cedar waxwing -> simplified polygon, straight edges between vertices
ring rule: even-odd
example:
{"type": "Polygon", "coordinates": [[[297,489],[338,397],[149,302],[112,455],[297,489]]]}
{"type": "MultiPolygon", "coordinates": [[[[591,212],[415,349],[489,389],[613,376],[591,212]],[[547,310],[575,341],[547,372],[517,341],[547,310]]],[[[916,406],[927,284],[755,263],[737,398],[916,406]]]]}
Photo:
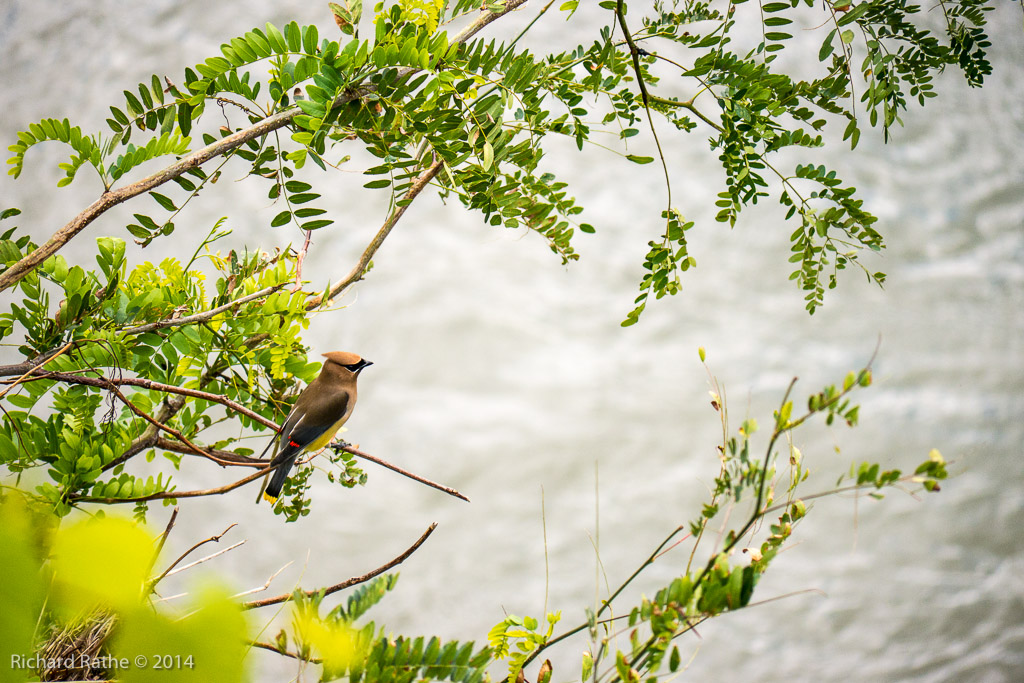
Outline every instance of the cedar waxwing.
{"type": "Polygon", "coordinates": [[[292,467],[300,453],[307,451],[316,452],[326,446],[351,415],[357,398],[357,377],[361,370],[372,364],[353,353],[335,351],[323,354],[327,359],[319,374],[298,397],[282,428],[277,441],[277,451],[270,464],[274,474],[261,492],[261,496],[273,504],[277,499],[292,467]]]}

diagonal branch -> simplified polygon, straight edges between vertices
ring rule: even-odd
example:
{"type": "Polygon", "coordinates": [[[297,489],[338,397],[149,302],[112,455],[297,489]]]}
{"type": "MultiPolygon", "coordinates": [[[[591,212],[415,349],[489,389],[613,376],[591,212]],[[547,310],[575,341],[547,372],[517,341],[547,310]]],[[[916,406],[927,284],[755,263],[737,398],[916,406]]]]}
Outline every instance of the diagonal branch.
{"type": "MultiPolygon", "coordinates": [[[[410,204],[416,197],[438,173],[443,165],[443,161],[437,160],[417,178],[405,195],[366,248],[357,263],[343,280],[333,286],[327,296],[325,301],[329,301],[353,284],[361,279],[372,258],[399,220],[404,214],[410,204]]],[[[306,310],[310,311],[319,307],[325,300],[322,295],[318,295],[307,301],[306,310]]]]}
{"type": "Polygon", "coordinates": [[[189,316],[158,321],[126,329],[121,332],[127,335],[140,334],[158,329],[192,324],[209,320],[219,314],[232,309],[237,306],[267,296],[283,287],[284,283],[271,286],[227,303],[221,306],[189,316]]]}
{"type": "MultiPolygon", "coordinates": [[[[363,575],[351,578],[329,587],[316,590],[304,591],[305,595],[310,596],[318,595],[325,596],[368,581],[377,576],[382,574],[408,559],[426,540],[436,528],[437,524],[433,522],[416,542],[400,555],[389,562],[363,575]]],[[[286,593],[275,597],[242,603],[241,608],[250,609],[283,603],[292,600],[294,593],[286,593]]]]}
{"type": "MultiPolygon", "coordinates": [[[[298,107],[293,107],[268,117],[248,128],[239,131],[186,156],[162,170],[127,186],[105,192],[88,207],[55,233],[42,245],[0,273],[0,292],[11,287],[55,253],[109,209],[174,179],[216,157],[224,155],[246,143],[290,124],[303,111],[298,107]]],[[[464,43],[493,21],[522,6],[528,0],[507,0],[500,10],[485,12],[453,38],[452,43],[464,43]]],[[[343,93],[334,100],[332,109],[361,98],[374,91],[372,85],[343,93]]],[[[401,79],[421,70],[417,68],[405,67],[397,71],[396,78],[401,79]]]]}
{"type": "Polygon", "coordinates": [[[195,544],[176,559],[157,577],[150,582],[150,589],[154,588],[160,581],[169,575],[175,567],[189,555],[201,546],[211,542],[217,542],[229,531],[235,526],[237,526],[237,523],[233,523],[219,534],[200,541],[195,544]]]}
{"type": "Polygon", "coordinates": [[[398,467],[386,461],[359,450],[350,445],[344,444],[339,449],[363,459],[370,461],[404,476],[458,498],[470,503],[470,499],[453,488],[442,485],[398,467]]]}

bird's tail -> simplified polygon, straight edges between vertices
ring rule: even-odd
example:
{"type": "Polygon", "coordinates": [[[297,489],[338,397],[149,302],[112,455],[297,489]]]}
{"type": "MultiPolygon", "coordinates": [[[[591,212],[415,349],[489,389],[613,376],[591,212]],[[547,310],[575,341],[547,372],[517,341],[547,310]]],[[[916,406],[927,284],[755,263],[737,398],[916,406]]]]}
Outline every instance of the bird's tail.
{"type": "Polygon", "coordinates": [[[272,504],[276,503],[284,484],[287,479],[294,462],[294,458],[278,465],[271,476],[261,497],[272,504]]]}

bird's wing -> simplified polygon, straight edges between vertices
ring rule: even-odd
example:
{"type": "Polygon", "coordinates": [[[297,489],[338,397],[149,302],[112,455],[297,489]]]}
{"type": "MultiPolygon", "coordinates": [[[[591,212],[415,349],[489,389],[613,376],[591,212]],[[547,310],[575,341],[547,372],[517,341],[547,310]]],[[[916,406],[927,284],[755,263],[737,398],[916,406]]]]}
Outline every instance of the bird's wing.
{"type": "Polygon", "coordinates": [[[328,421],[314,423],[310,422],[307,415],[300,416],[292,423],[296,411],[287,419],[280,435],[280,445],[277,453],[271,462],[272,467],[293,457],[321,437],[344,417],[349,403],[349,394],[345,392],[340,392],[329,398],[321,416],[330,416],[328,421]]]}

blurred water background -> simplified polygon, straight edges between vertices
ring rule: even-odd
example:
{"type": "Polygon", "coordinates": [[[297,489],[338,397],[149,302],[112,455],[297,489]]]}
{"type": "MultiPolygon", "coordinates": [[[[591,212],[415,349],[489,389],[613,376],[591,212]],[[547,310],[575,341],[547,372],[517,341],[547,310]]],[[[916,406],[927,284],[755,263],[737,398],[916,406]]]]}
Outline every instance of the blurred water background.
{"type": "MultiPolygon", "coordinates": [[[[474,501],[468,505],[371,465],[369,485],[352,492],[315,481],[313,514],[290,526],[253,503],[250,489],[184,506],[168,555],[239,522],[228,537],[248,543],[205,567],[229,575],[238,591],[257,586],[290,560],[267,594],[324,585],[368,571],[401,552],[433,521],[440,528],[402,568],[400,585],[373,613],[394,632],[483,640],[489,628],[508,614],[561,610],[565,627],[582,623],[584,608],[622,581],[674,526],[694,518],[716,471],[720,428],[696,348],[706,346],[711,367],[726,389],[734,427],[748,414],[766,423],[792,376],[803,397],[866,362],[881,337],[873,388],[862,394],[861,427],[805,430],[796,439],[823,490],[854,460],[912,469],[935,446],[951,461],[954,476],[937,496],[821,499],[755,594],[755,600],[816,589],[715,620],[681,641],[688,680],[1011,681],[1024,679],[1024,156],[1024,54],[1019,7],[1008,3],[992,16],[994,74],[981,91],[971,91],[955,73],[939,78],[939,100],[911,110],[889,146],[867,133],[855,154],[838,145],[817,158],[861,190],[890,247],[866,265],[890,274],[884,292],[849,270],[816,316],[806,316],[800,292],[787,279],[788,226],[773,206],[748,212],[732,232],[712,220],[721,174],[700,133],[668,142],[677,205],[696,223],[690,243],[699,268],[684,275],[682,295],[650,304],[638,326],[619,327],[635,295],[647,241],[657,237],[664,190],[657,165],[638,167],[597,148],[579,154],[568,141],[548,156],[549,167],[570,184],[599,233],[577,239],[581,261],[563,268],[538,237],[485,226],[480,216],[426,196],[416,203],[376,257],[374,272],[344,302],[348,308],[314,318],[307,338],[316,351],[351,349],[376,362],[361,378],[361,402],[346,436],[373,454],[460,489],[474,501]]],[[[61,3],[12,0],[0,10],[2,141],[42,117],[67,117],[87,131],[106,130],[107,106],[154,72],[180,80],[184,67],[218,53],[219,43],[267,21],[330,24],[326,3],[70,0],[61,3]]],[[[234,232],[220,249],[299,243],[299,234],[267,227],[274,213],[260,184],[237,183],[236,167],[177,223],[179,232],[130,258],[158,261],[168,255],[189,256],[198,237],[224,214],[234,232]]],[[[338,224],[317,234],[303,274],[317,284],[344,276],[387,214],[383,194],[363,191],[358,154],[343,172],[330,174],[323,202],[338,224]]],[[[84,172],[71,188],[55,189],[63,149],[49,144],[32,150],[21,180],[0,179],[2,204],[23,209],[19,224],[41,242],[94,198],[100,186],[84,172]]],[[[71,263],[92,264],[95,236],[124,232],[133,204],[108,214],[62,252],[71,263]]],[[[587,22],[575,35],[554,15],[529,37],[541,49],[567,49],[592,39],[587,22]]],[[[660,559],[628,593],[650,592],[683,569],[688,553],[681,548],[660,559]]],[[[217,467],[193,460],[177,478],[180,489],[223,484],[226,474],[217,467]]],[[[555,682],[577,677],[583,639],[553,650],[555,682]]],[[[287,680],[294,667],[274,655],[254,655],[259,680],[287,680]]],[[[538,7],[492,25],[487,36],[514,36],[538,7]]],[[[150,521],[161,528],[170,510],[155,507],[150,521]]],[[[653,152],[642,135],[631,152],[653,152]]]]}

